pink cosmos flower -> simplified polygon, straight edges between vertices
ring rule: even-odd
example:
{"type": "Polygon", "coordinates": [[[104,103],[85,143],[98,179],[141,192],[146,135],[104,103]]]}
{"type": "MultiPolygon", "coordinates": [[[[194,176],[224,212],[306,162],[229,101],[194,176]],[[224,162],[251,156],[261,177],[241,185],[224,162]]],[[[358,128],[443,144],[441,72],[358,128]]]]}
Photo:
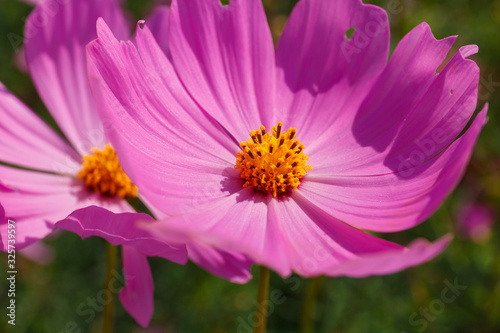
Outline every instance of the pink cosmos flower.
{"type": "Polygon", "coordinates": [[[293,271],[301,275],[362,276],[392,273],[429,260],[442,251],[451,238],[446,236],[432,244],[420,239],[406,247],[383,240],[363,231],[392,232],[413,227],[431,215],[461,178],[478,135],[486,120],[486,107],[481,111],[465,134],[457,139],[476,108],[479,68],[468,57],[478,51],[476,46],[461,47],[440,73],[435,73],[454,42],[455,36],[436,41],[426,23],[416,27],[401,40],[388,63],[389,27],[386,13],[380,8],[357,0],[339,1],[302,0],[296,5],[275,51],[261,0],[233,0],[225,7],[217,0],[173,0],[170,11],[168,30],[168,57],[155,40],[146,23],[139,21],[134,42],[118,42],[104,20],[97,21],[98,39],[88,45],[89,79],[103,116],[112,120],[116,130],[108,134],[124,169],[147,200],[164,213],[162,221],[143,226],[155,236],[167,241],[193,241],[246,254],[256,262],[287,276],[293,271]],[[352,27],[355,31],[350,38],[345,35],[352,27]]]}
{"type": "MultiPolygon", "coordinates": [[[[68,139],[71,146],[63,142],[59,136],[52,131],[3,87],[0,102],[0,112],[5,120],[1,125],[0,130],[7,133],[0,140],[4,147],[0,149],[0,161],[31,169],[54,173],[62,177],[57,177],[35,173],[25,173],[7,167],[0,174],[0,190],[3,183],[15,188],[20,188],[18,177],[25,178],[27,174],[35,177],[40,183],[28,181],[23,185],[26,193],[0,193],[0,202],[4,203],[8,216],[19,220],[20,232],[17,246],[24,246],[44,237],[52,231],[55,223],[76,209],[92,205],[108,208],[115,212],[132,212],[132,208],[122,198],[112,199],[109,194],[104,197],[87,189],[78,178],[84,177],[95,190],[109,192],[107,188],[96,188],[99,182],[93,173],[97,171],[94,164],[101,157],[114,157],[113,149],[105,147],[109,141],[104,132],[115,129],[110,119],[100,119],[88,84],[84,45],[96,37],[95,23],[100,16],[106,19],[117,36],[127,39],[129,29],[123,14],[118,5],[123,1],[115,0],[87,0],[78,2],[70,0],[43,3],[36,8],[28,19],[25,32],[27,60],[37,89],[56,122],[68,139]],[[26,202],[40,202],[32,213],[27,214],[26,202]],[[87,170],[82,172],[82,157],[90,154],[94,156],[86,161],[87,170]],[[60,187],[49,187],[53,179],[64,180],[60,187]],[[47,187],[47,191],[33,190],[43,185],[47,187]],[[98,153],[92,151],[93,147],[104,150],[98,153]],[[40,177],[49,177],[42,181],[40,177]]],[[[251,278],[249,271],[251,261],[242,255],[216,250],[194,242],[188,245],[191,260],[211,272],[234,282],[242,283],[251,278]]],[[[168,6],[157,6],[149,19],[154,34],[161,41],[166,33],[164,26],[168,16],[168,6]]],[[[71,219],[59,227],[84,235],[82,227],[71,219]]],[[[110,190],[122,195],[127,192],[124,187],[110,190]]],[[[101,232],[114,227],[102,222],[101,232]]],[[[115,160],[114,165],[121,170],[119,163],[115,160]]],[[[85,232],[87,238],[93,232],[85,232]]],[[[155,211],[154,207],[148,205],[151,211],[155,211]]],[[[112,182],[105,186],[114,186],[112,182]]]]}
{"type": "MultiPolygon", "coordinates": [[[[69,144],[8,91],[4,86],[0,85],[0,111],[2,121],[0,125],[0,160],[25,169],[0,165],[0,201],[5,210],[4,216],[16,222],[16,251],[25,248],[52,232],[55,223],[77,209],[91,205],[96,205],[117,213],[136,211],[122,198],[136,195],[136,189],[121,169],[112,148],[108,145],[103,128],[111,124],[99,119],[89,87],[86,72],[85,45],[95,37],[94,24],[99,16],[106,18],[115,33],[125,39],[128,35],[128,28],[122,13],[114,1],[87,0],[83,1],[47,2],[39,4],[29,17],[26,24],[25,46],[27,62],[36,87],[51,114],[67,138],[69,144]],[[39,22],[40,17],[51,17],[50,21],[39,22]]],[[[123,258],[127,284],[120,292],[121,303],[141,325],[147,326],[153,313],[153,282],[146,256],[159,256],[180,263],[185,263],[187,259],[185,247],[155,240],[144,232],[136,231],[132,222],[127,223],[128,214],[124,214],[122,222],[103,236],[115,245],[123,245],[123,258]]],[[[7,251],[7,223],[2,221],[0,231],[3,241],[2,250],[7,251]]],[[[79,232],[83,238],[97,234],[79,232]]]]}
{"type": "MultiPolygon", "coordinates": [[[[70,143],[67,142],[0,84],[0,161],[22,168],[0,165],[0,202],[3,206],[0,223],[0,248],[7,252],[7,217],[16,222],[16,250],[36,246],[36,242],[52,232],[56,222],[63,220],[57,227],[78,233],[82,238],[99,235],[114,245],[122,245],[126,287],[119,292],[122,304],[141,326],[147,326],[153,313],[153,280],[146,256],[158,256],[180,263],[186,263],[187,257],[185,245],[173,245],[154,239],[144,231],[134,229],[134,210],[123,198],[137,196],[137,189],[123,171],[104,131],[113,129],[110,120],[99,118],[87,79],[85,45],[96,37],[95,26],[98,17],[105,18],[113,32],[125,39],[128,35],[128,27],[116,0],[72,0],[61,2],[48,1],[38,5],[27,20],[25,42],[27,62],[36,87],[52,116],[70,143]],[[67,218],[69,213],[90,205],[95,205],[95,215],[83,217],[77,211],[67,218]],[[119,225],[109,211],[122,214],[119,225]]],[[[235,282],[244,282],[251,278],[249,271],[250,261],[244,256],[216,250],[202,244],[193,243],[189,245],[193,260],[207,269],[235,282]]],[[[160,22],[168,12],[163,6],[150,19],[160,22]]],[[[41,259],[39,253],[31,253],[31,257],[41,259]]],[[[141,219],[152,220],[141,213],[141,219]]]]}

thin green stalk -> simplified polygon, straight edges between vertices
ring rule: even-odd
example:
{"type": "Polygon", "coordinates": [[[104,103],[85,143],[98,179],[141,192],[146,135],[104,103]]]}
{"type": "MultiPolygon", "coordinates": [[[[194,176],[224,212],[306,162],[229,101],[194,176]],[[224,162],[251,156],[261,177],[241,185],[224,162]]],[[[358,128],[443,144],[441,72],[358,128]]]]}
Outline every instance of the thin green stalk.
{"type": "Polygon", "coordinates": [[[260,266],[259,269],[258,292],[257,297],[257,301],[255,313],[254,329],[254,333],[266,333],[267,317],[268,302],[269,286],[269,282],[270,274],[269,269],[263,266],[260,266]]]}
{"type": "Polygon", "coordinates": [[[105,283],[104,288],[106,290],[106,294],[110,295],[111,299],[104,304],[104,309],[102,325],[102,333],[113,333],[114,313],[114,293],[111,289],[113,278],[114,280],[113,273],[116,269],[117,263],[118,247],[107,243],[107,266],[105,283]]]}
{"type": "Polygon", "coordinates": [[[301,329],[302,333],[314,333],[314,318],[316,302],[319,293],[325,280],[325,276],[319,276],[311,280],[307,290],[304,302],[302,314],[301,329]]]}

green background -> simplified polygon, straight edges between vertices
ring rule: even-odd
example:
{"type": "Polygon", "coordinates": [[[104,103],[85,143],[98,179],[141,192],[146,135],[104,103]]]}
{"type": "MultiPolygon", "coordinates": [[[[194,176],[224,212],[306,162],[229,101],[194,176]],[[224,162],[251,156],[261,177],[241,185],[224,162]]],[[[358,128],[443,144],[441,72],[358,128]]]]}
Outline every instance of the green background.
{"type": "MultiPolygon", "coordinates": [[[[455,46],[478,44],[480,51],[473,58],[481,68],[480,106],[489,101],[489,122],[484,128],[463,181],[437,212],[428,221],[413,229],[381,237],[406,245],[419,236],[433,240],[449,232],[456,235],[451,244],[440,256],[429,262],[393,275],[360,279],[342,278],[318,279],[314,282],[295,276],[285,281],[272,272],[270,288],[280,295],[280,304],[276,304],[268,320],[268,332],[299,332],[306,295],[317,293],[316,306],[313,312],[315,332],[430,332],[500,332],[500,258],[499,225],[495,223],[490,239],[476,243],[456,233],[457,209],[474,199],[498,208],[500,200],[500,122],[498,113],[500,80],[500,1],[470,0],[422,1],[372,1],[385,8],[398,8],[398,12],[390,15],[393,49],[402,36],[422,21],[428,22],[437,38],[459,35],[455,46]],[[446,281],[467,286],[452,302],[439,307],[446,281]],[[434,306],[427,319],[418,312],[434,306]]],[[[89,297],[96,297],[104,284],[106,243],[101,239],[93,238],[82,241],[78,236],[66,232],[45,242],[55,250],[55,260],[49,265],[40,265],[17,255],[17,317],[15,329],[8,326],[5,314],[7,282],[3,277],[0,282],[1,309],[0,331],[64,333],[68,323],[74,321],[82,332],[99,332],[100,314],[89,325],[77,311],[78,306],[89,297]]],[[[155,314],[148,332],[252,332],[244,326],[238,331],[238,325],[252,316],[257,284],[256,278],[244,285],[233,284],[209,274],[192,264],[181,266],[156,258],[150,258],[155,285],[155,314]]],[[[9,32],[22,36],[24,21],[31,10],[30,6],[14,0],[2,0],[0,12],[0,80],[15,94],[53,125],[27,74],[20,72],[14,64],[15,51],[8,39],[9,32]]],[[[282,27],[295,2],[283,0],[264,0],[274,37],[278,38],[282,27]]],[[[117,301],[116,306],[116,332],[143,332],[117,301]]],[[[125,3],[135,19],[145,18],[153,1],[129,1],[125,3]]],[[[6,256],[2,255],[0,267],[2,276],[6,270],[6,256]]]]}

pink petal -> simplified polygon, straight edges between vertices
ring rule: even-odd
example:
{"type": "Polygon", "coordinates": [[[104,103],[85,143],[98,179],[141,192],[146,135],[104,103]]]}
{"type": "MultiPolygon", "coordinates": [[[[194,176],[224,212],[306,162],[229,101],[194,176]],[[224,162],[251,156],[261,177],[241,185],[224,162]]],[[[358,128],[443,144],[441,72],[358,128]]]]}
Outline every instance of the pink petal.
{"type": "Polygon", "coordinates": [[[55,250],[51,247],[41,242],[36,242],[20,250],[19,253],[25,257],[41,265],[47,265],[53,262],[55,255],[55,250]]]}
{"type": "Polygon", "coordinates": [[[393,171],[401,171],[400,166],[401,160],[404,159],[415,165],[420,161],[414,156],[413,151],[429,144],[433,145],[434,151],[425,151],[426,158],[431,158],[452,143],[466,126],[474,113],[477,103],[479,76],[479,68],[474,61],[465,58],[470,52],[470,45],[459,50],[439,74],[425,95],[407,116],[400,133],[396,139],[383,163],[393,171]]]}
{"type": "Polygon", "coordinates": [[[423,239],[418,239],[412,242],[408,247],[401,250],[389,251],[378,253],[370,254],[342,264],[337,267],[333,267],[331,271],[326,275],[331,276],[339,276],[364,277],[374,275],[380,275],[393,274],[409,267],[416,266],[430,260],[442,252],[453,238],[449,235],[445,235],[433,243],[430,243],[423,239]]]}
{"type": "Polygon", "coordinates": [[[136,228],[135,224],[139,221],[150,223],[154,221],[149,215],[136,213],[126,213],[116,214],[103,208],[94,206],[89,207],[77,210],[69,215],[66,219],[59,221],[56,225],[58,228],[76,233],[83,239],[93,236],[101,237],[105,239],[113,245],[125,245],[134,247],[144,255],[149,256],[159,256],[175,262],[184,264],[187,260],[187,253],[184,246],[173,246],[164,242],[157,240],[144,231],[136,228]]]}
{"type": "MultiPolygon", "coordinates": [[[[212,246],[208,246],[199,242],[194,241],[186,244],[189,259],[207,271],[234,283],[247,283],[252,277],[250,270],[252,262],[249,258],[239,253],[224,251],[212,246]]],[[[145,199],[142,200],[153,214],[154,217],[158,220],[167,218],[168,216],[145,199]]]]}
{"type": "MultiPolygon", "coordinates": [[[[404,120],[413,110],[431,89],[432,84],[436,81],[436,73],[437,69],[445,59],[456,37],[449,37],[442,40],[436,40],[432,33],[430,28],[425,22],[413,29],[399,42],[389,63],[379,78],[377,84],[372,90],[361,107],[354,123],[353,133],[362,145],[373,145],[377,151],[383,151],[392,142],[404,120]],[[379,138],[376,142],[373,138],[379,138]]],[[[435,107],[422,112],[435,112],[435,107]]],[[[440,93],[441,89],[436,90],[440,93]]]]}
{"type": "Polygon", "coordinates": [[[234,252],[221,251],[211,246],[196,242],[188,243],[187,245],[188,254],[190,259],[199,266],[211,273],[234,283],[247,283],[252,277],[250,270],[252,265],[252,261],[244,255],[234,252]]]}
{"type": "Polygon", "coordinates": [[[283,121],[285,127],[297,127],[300,140],[307,146],[327,131],[345,126],[346,118],[351,118],[367,93],[378,75],[386,64],[389,50],[389,26],[386,12],[379,7],[364,4],[358,0],[338,1],[304,0],[297,3],[279,41],[276,52],[277,80],[277,106],[278,120],[283,121]],[[350,40],[346,36],[346,32],[351,28],[356,28],[350,40]]]}
{"type": "Polygon", "coordinates": [[[287,200],[274,206],[276,223],[280,223],[287,240],[286,248],[294,269],[299,274],[305,276],[314,276],[320,274],[331,276],[347,276],[356,277],[394,273],[422,263],[431,259],[441,252],[448,243],[452,237],[445,236],[432,245],[424,240],[417,240],[407,248],[378,238],[361,231],[333,218],[305,198],[298,192],[293,194],[293,200],[287,200]]]}
{"type": "MultiPolygon", "coordinates": [[[[108,198],[92,192],[88,189],[82,181],[75,178],[17,169],[4,166],[0,166],[0,202],[4,207],[6,216],[16,222],[16,248],[20,249],[27,246],[51,233],[56,222],[64,218],[73,211],[91,205],[99,205],[117,213],[132,210],[125,200],[118,198],[108,198]]],[[[5,239],[7,238],[6,224],[0,224],[0,236],[5,239]]]]}
{"type": "MultiPolygon", "coordinates": [[[[275,224],[277,230],[281,230],[281,244],[277,245],[274,254],[278,251],[286,255],[293,270],[302,276],[314,276],[322,274],[328,274],[330,268],[364,255],[388,251],[400,250],[402,246],[374,237],[329,216],[320,209],[311,204],[299,193],[294,193],[291,198],[280,201],[272,200],[270,204],[269,223],[275,224]]],[[[278,260],[277,256],[267,256],[267,261],[273,261],[278,260]]],[[[270,243],[276,243],[274,239],[266,239],[270,243]]]]}
{"type": "Polygon", "coordinates": [[[26,60],[26,56],[24,47],[20,47],[19,49],[15,51],[14,58],[14,62],[17,68],[18,69],[22,72],[24,73],[28,73],[29,71],[28,66],[26,60]]]}
{"type": "Polygon", "coordinates": [[[289,276],[293,270],[302,276],[333,275],[361,276],[385,273],[392,273],[423,262],[432,258],[440,252],[449,239],[442,240],[432,245],[421,241],[407,249],[399,245],[377,238],[334,218],[309,201],[299,192],[294,192],[291,198],[276,199],[255,194],[251,189],[244,189],[232,198],[221,200],[211,208],[189,214],[167,218],[157,223],[140,225],[161,240],[179,242],[197,242],[229,251],[241,252],[257,263],[270,267],[284,277],[289,276]],[[368,262],[365,268],[358,266],[357,262],[368,262]],[[371,260],[377,261],[380,265],[371,265],[371,260]],[[379,267],[383,263],[386,267],[379,267]]]}
{"type": "MultiPolygon", "coordinates": [[[[51,1],[49,0],[19,0],[21,1],[29,4],[36,5],[43,2],[47,1],[51,1]]],[[[113,0],[119,4],[122,4],[123,2],[123,0],[113,0]]]]}
{"type": "Polygon", "coordinates": [[[313,171],[305,177],[298,190],[311,201],[335,217],[361,229],[387,232],[403,230],[411,227],[427,219],[439,206],[445,198],[457,184],[463,175],[479,133],[486,121],[487,104],[465,134],[439,155],[418,166],[411,166],[397,173],[390,173],[378,175],[354,176],[348,176],[317,173],[313,171]]]}
{"type": "Polygon", "coordinates": [[[168,37],[169,27],[169,14],[170,10],[169,6],[156,6],[154,9],[153,14],[146,20],[146,24],[149,28],[154,36],[158,44],[165,54],[170,58],[169,41],[168,37]]]}
{"type": "Polygon", "coordinates": [[[136,38],[139,49],[144,52],[139,55],[134,45],[130,42],[120,44],[113,36],[103,21],[99,19],[98,24],[99,39],[89,45],[88,49],[89,61],[89,75],[94,92],[104,117],[113,121],[113,128],[108,134],[126,173],[141,190],[142,195],[158,208],[170,215],[177,214],[198,205],[208,205],[212,199],[225,196],[235,187],[233,178],[239,180],[239,174],[234,170],[235,153],[239,148],[234,140],[209,116],[201,110],[189,97],[176,77],[171,64],[157,44],[146,25],[139,24],[136,38]],[[164,197],[171,198],[165,203],[164,197]]]}
{"type": "Polygon", "coordinates": [[[465,58],[473,49],[466,47],[461,49],[437,76],[436,69],[443,61],[455,38],[451,37],[437,42],[426,24],[421,24],[410,32],[398,45],[389,63],[360,107],[354,118],[344,119],[345,127],[336,132],[327,132],[311,145],[307,146],[311,164],[316,171],[322,173],[358,175],[372,175],[403,171],[399,168],[405,163],[415,166],[433,157],[452,142],[464,128],[472,115],[476,106],[479,71],[477,65],[472,61],[465,58]]]}
{"type": "MultiPolygon", "coordinates": [[[[52,232],[54,227],[53,219],[57,214],[49,215],[48,216],[50,220],[38,217],[30,217],[20,220],[6,216],[10,219],[16,222],[16,249],[22,249],[44,238],[52,232]]],[[[8,230],[7,220],[4,224],[0,224],[0,235],[2,239],[3,246],[0,250],[4,251],[8,250],[7,244],[8,230]]]]}
{"type": "Polygon", "coordinates": [[[119,293],[119,297],[122,304],[129,314],[143,327],[147,327],[152,317],[154,309],[154,304],[153,295],[154,285],[149,264],[146,257],[138,250],[131,246],[123,246],[123,259],[125,286],[119,293]]]}
{"type": "MultiPolygon", "coordinates": [[[[0,203],[0,225],[4,225],[8,223],[8,221],[5,215],[5,211],[2,205],[0,203]]],[[[3,241],[3,237],[0,237],[0,248],[5,251],[5,250],[9,250],[7,248],[7,245],[4,249],[3,241]]]]}
{"type": "Polygon", "coordinates": [[[29,4],[36,5],[39,3],[44,2],[42,1],[47,1],[45,0],[21,0],[21,1],[29,4]]]}
{"type": "Polygon", "coordinates": [[[258,263],[265,264],[283,276],[291,274],[291,266],[286,254],[281,247],[283,242],[279,226],[268,221],[268,203],[273,201],[272,196],[255,195],[253,189],[245,188],[229,196],[213,201],[212,205],[204,209],[200,209],[187,214],[168,217],[157,223],[146,224],[142,223],[140,227],[148,231],[156,238],[175,243],[196,243],[214,247],[220,250],[245,254],[252,260],[258,263]]]}
{"type": "Polygon", "coordinates": [[[250,131],[258,128],[263,124],[270,126],[273,122],[275,80],[274,75],[274,48],[268,23],[260,0],[232,0],[228,6],[222,6],[219,0],[203,0],[181,1],[174,0],[171,5],[169,40],[172,57],[179,76],[186,88],[196,101],[239,141],[246,140],[250,131]]]}
{"type": "Polygon", "coordinates": [[[0,82],[0,161],[28,168],[60,173],[69,173],[74,174],[80,167],[80,163],[81,157],[58,135],[44,122],[13,95],[0,82]]]}
{"type": "MultiPolygon", "coordinates": [[[[87,195],[81,182],[68,177],[29,171],[0,166],[0,203],[4,206],[6,217],[16,222],[16,249],[20,249],[46,236],[52,231],[54,223],[68,214],[72,209],[92,202],[86,199],[87,195]]],[[[4,245],[7,235],[7,224],[0,224],[0,234],[4,241],[4,245]]]]}
{"type": "Polygon", "coordinates": [[[96,38],[95,23],[98,17],[104,17],[116,33],[124,40],[128,35],[128,29],[118,5],[112,0],[82,0],[78,1],[66,1],[62,4],[52,1],[41,2],[33,11],[27,19],[25,31],[25,45],[28,65],[36,87],[42,99],[63,132],[80,154],[88,153],[91,147],[101,147],[106,142],[103,126],[108,127],[111,123],[99,119],[95,105],[88,85],[85,46],[89,42],[96,38]]]}

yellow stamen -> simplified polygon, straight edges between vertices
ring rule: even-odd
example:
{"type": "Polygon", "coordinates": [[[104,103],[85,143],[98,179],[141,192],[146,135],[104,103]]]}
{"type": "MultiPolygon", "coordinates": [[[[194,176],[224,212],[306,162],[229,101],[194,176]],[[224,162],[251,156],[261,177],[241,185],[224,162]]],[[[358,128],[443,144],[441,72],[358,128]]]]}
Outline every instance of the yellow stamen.
{"type": "Polygon", "coordinates": [[[307,170],[312,170],[312,166],[305,164],[309,157],[303,153],[304,147],[296,137],[297,128],[291,128],[286,132],[282,132],[282,122],[278,122],[278,125],[273,127],[271,132],[266,132],[265,127],[261,125],[260,130],[252,131],[250,134],[251,139],[240,143],[241,149],[237,154],[236,165],[234,166],[240,173],[241,177],[245,180],[244,187],[254,186],[258,191],[268,191],[272,193],[273,197],[286,192],[289,187],[295,191],[300,183],[300,179],[305,175],[307,170]]]}
{"type": "Polygon", "coordinates": [[[111,145],[107,144],[103,150],[96,148],[92,148],[92,155],[86,155],[83,157],[82,170],[78,173],[78,177],[85,181],[86,186],[92,190],[103,195],[112,197],[117,196],[122,198],[129,197],[136,197],[138,190],[125,173],[121,167],[117,156],[111,145]]]}

